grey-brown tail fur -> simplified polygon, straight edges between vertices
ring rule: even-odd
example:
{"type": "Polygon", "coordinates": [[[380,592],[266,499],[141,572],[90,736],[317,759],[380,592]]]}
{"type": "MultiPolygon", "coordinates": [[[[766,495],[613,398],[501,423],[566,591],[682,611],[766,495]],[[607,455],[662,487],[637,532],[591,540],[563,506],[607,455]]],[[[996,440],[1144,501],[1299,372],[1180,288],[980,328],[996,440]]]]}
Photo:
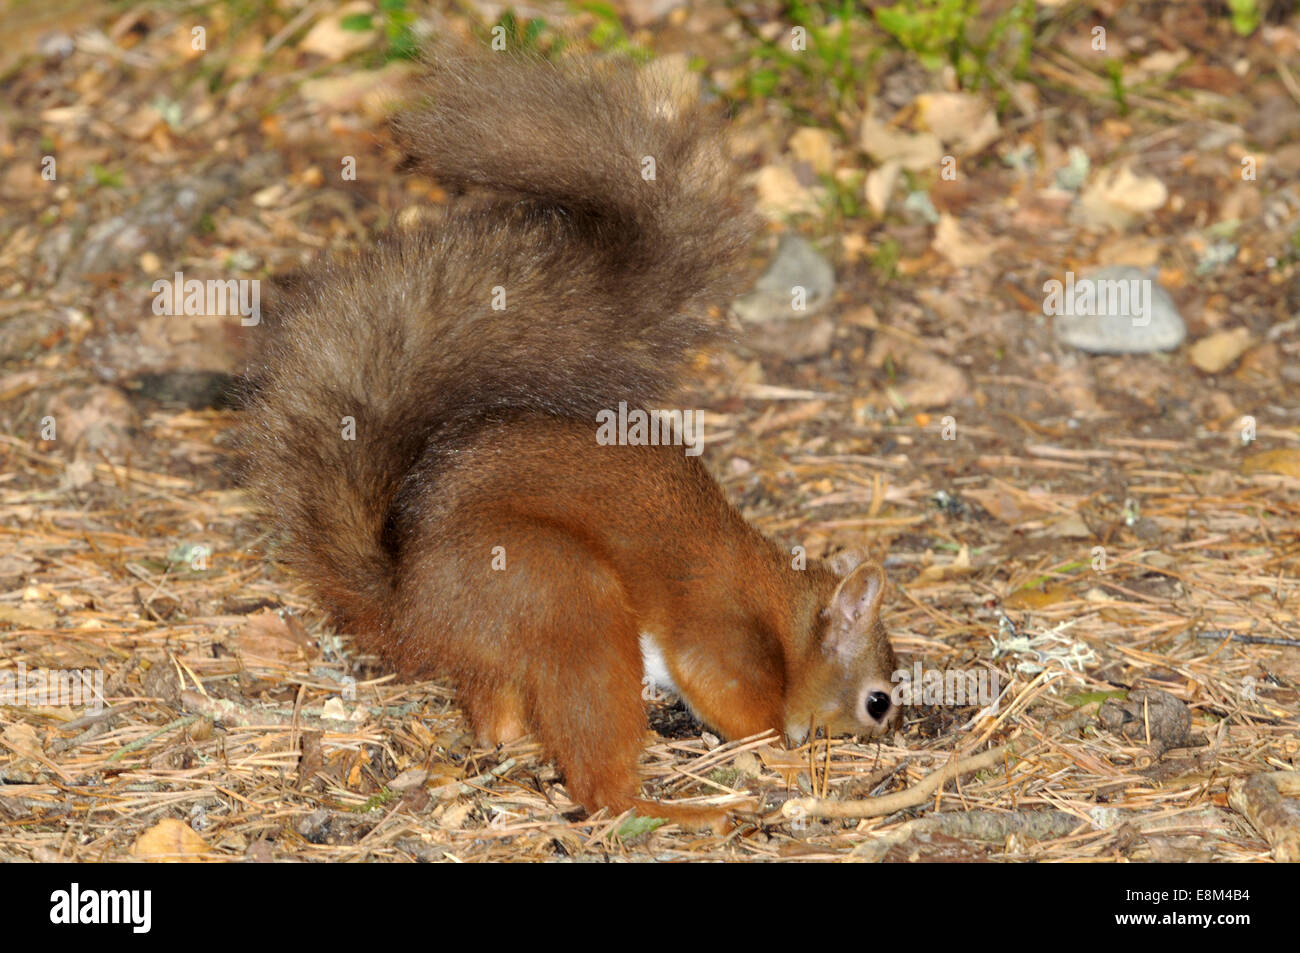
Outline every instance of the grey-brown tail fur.
{"type": "Polygon", "coordinates": [[[306,579],[338,625],[360,629],[382,628],[402,531],[393,500],[413,465],[428,447],[507,414],[538,413],[590,419],[621,400],[645,406],[672,393],[687,350],[716,330],[703,309],[708,300],[735,288],[751,225],[713,132],[717,126],[701,108],[677,105],[628,64],[550,64],[536,59],[481,53],[438,57],[427,81],[427,101],[395,121],[397,136],[420,166],[446,187],[487,192],[494,198],[451,213],[436,229],[387,233],[353,264],[323,264],[307,275],[268,328],[248,377],[254,382],[237,436],[243,478],[278,539],[278,556],[306,579]]]}

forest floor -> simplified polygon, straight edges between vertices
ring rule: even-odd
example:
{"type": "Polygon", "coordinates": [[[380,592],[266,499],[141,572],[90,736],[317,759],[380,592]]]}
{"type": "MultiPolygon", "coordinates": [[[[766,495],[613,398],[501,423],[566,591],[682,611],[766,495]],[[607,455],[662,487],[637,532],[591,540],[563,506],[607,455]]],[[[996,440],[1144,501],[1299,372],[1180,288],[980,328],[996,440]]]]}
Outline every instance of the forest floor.
{"type": "Polygon", "coordinates": [[[997,703],[928,699],[879,744],[834,737],[787,751],[775,736],[721,742],[678,706],[655,705],[645,766],[649,796],[748,805],[729,834],[698,834],[626,816],[585,816],[532,743],[477,748],[447,684],[399,682],[326,626],[299,582],[275,566],[248,503],[226,475],[233,413],[220,398],[249,341],[236,315],[156,315],[154,283],[172,276],[269,279],[294,272],[322,251],[346,253],[443,196],[433,183],[403,174],[383,121],[393,92],[414,68],[401,56],[423,23],[459,34],[493,25],[474,5],[349,5],[289,1],[142,5],[0,2],[0,361],[0,859],[439,860],[1268,860],[1300,857],[1300,833],[1277,799],[1300,794],[1300,15],[1291,4],[1261,4],[1262,22],[1237,23],[1203,3],[989,3],[957,39],[935,21],[900,23],[863,11],[840,23],[813,3],[792,23],[780,4],[615,4],[620,14],[540,3],[547,20],[503,20],[509,38],[546,50],[561,28],[591,50],[635,49],[733,103],[733,149],[771,225],[755,246],[756,272],[795,234],[835,271],[808,312],[738,325],[733,346],[710,358],[696,404],[706,409],[706,464],[756,525],[814,557],[854,549],[883,560],[891,577],[885,619],[905,667],[980,674],[997,703]],[[1044,285],[1103,266],[1137,267],[1163,288],[1187,327],[1185,342],[1149,353],[1089,354],[1063,340],[1044,285]],[[42,704],[4,688],[47,672],[87,672],[104,706],[42,704]],[[933,772],[992,749],[991,757],[904,802],[933,772]],[[791,26],[806,28],[807,52],[789,51],[791,26]]]}

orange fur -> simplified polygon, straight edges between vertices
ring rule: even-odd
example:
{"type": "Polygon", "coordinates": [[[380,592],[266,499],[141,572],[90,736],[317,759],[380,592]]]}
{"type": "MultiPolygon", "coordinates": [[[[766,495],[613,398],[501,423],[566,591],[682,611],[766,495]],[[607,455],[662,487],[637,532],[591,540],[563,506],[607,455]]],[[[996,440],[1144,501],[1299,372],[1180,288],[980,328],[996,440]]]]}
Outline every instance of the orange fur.
{"type": "Polygon", "coordinates": [[[433,103],[403,117],[399,129],[421,163],[445,183],[501,196],[449,214],[436,230],[388,234],[352,266],[323,265],[306,275],[267,330],[262,353],[251,369],[245,421],[239,433],[245,483],[263,508],[284,560],[307,579],[335,623],[405,676],[449,676],[480,739],[493,744],[530,732],[559,764],[571,795],[590,809],[641,810],[690,824],[714,822],[717,811],[639,801],[638,763],[647,733],[641,637],[651,634],[676,685],[700,718],[730,739],[773,729],[797,736],[815,721],[837,731],[877,733],[897,720],[897,707],[879,707],[896,663],[879,616],[885,577],[870,563],[842,579],[815,559],[805,567],[745,522],[697,459],[672,446],[600,446],[594,414],[624,401],[642,408],[673,393],[689,347],[718,334],[703,305],[738,286],[749,219],[701,109],[666,110],[630,66],[564,67],[492,55],[450,60],[432,71],[433,103]],[[646,154],[658,158],[656,179],[639,174],[646,154]],[[507,289],[507,309],[491,308],[495,287],[507,289]],[[345,418],[354,421],[353,440],[340,435],[345,418]]]}

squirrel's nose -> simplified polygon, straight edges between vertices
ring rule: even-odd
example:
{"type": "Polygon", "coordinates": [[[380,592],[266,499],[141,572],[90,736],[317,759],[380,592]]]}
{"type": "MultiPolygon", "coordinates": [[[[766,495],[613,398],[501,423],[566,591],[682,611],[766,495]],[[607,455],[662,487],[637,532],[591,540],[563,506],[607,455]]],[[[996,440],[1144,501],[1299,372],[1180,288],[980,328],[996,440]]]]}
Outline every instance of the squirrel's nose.
{"type": "Polygon", "coordinates": [[[891,708],[891,699],[887,693],[880,691],[874,691],[867,696],[865,708],[868,714],[873,720],[882,721],[891,708]]]}

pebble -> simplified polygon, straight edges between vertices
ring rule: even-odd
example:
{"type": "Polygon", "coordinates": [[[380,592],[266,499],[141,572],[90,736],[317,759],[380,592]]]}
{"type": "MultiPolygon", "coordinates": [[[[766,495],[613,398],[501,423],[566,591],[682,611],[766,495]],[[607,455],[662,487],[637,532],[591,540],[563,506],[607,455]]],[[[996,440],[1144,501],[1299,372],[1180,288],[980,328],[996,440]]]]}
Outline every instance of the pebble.
{"type": "Polygon", "coordinates": [[[1106,281],[1142,281],[1137,302],[1129,295],[1127,305],[1110,314],[1107,294],[1094,295],[1094,305],[1089,314],[1071,314],[1070,284],[1063,281],[1062,307],[1060,311],[1049,309],[1046,313],[1053,314],[1057,337],[1064,343],[1090,353],[1147,353],[1177,348],[1186,337],[1186,325],[1171,297],[1157,282],[1153,272],[1127,266],[1111,266],[1088,272],[1074,281],[1076,301],[1079,287],[1087,282],[1106,281]],[[1140,305],[1149,301],[1150,308],[1149,322],[1140,305]]]}

